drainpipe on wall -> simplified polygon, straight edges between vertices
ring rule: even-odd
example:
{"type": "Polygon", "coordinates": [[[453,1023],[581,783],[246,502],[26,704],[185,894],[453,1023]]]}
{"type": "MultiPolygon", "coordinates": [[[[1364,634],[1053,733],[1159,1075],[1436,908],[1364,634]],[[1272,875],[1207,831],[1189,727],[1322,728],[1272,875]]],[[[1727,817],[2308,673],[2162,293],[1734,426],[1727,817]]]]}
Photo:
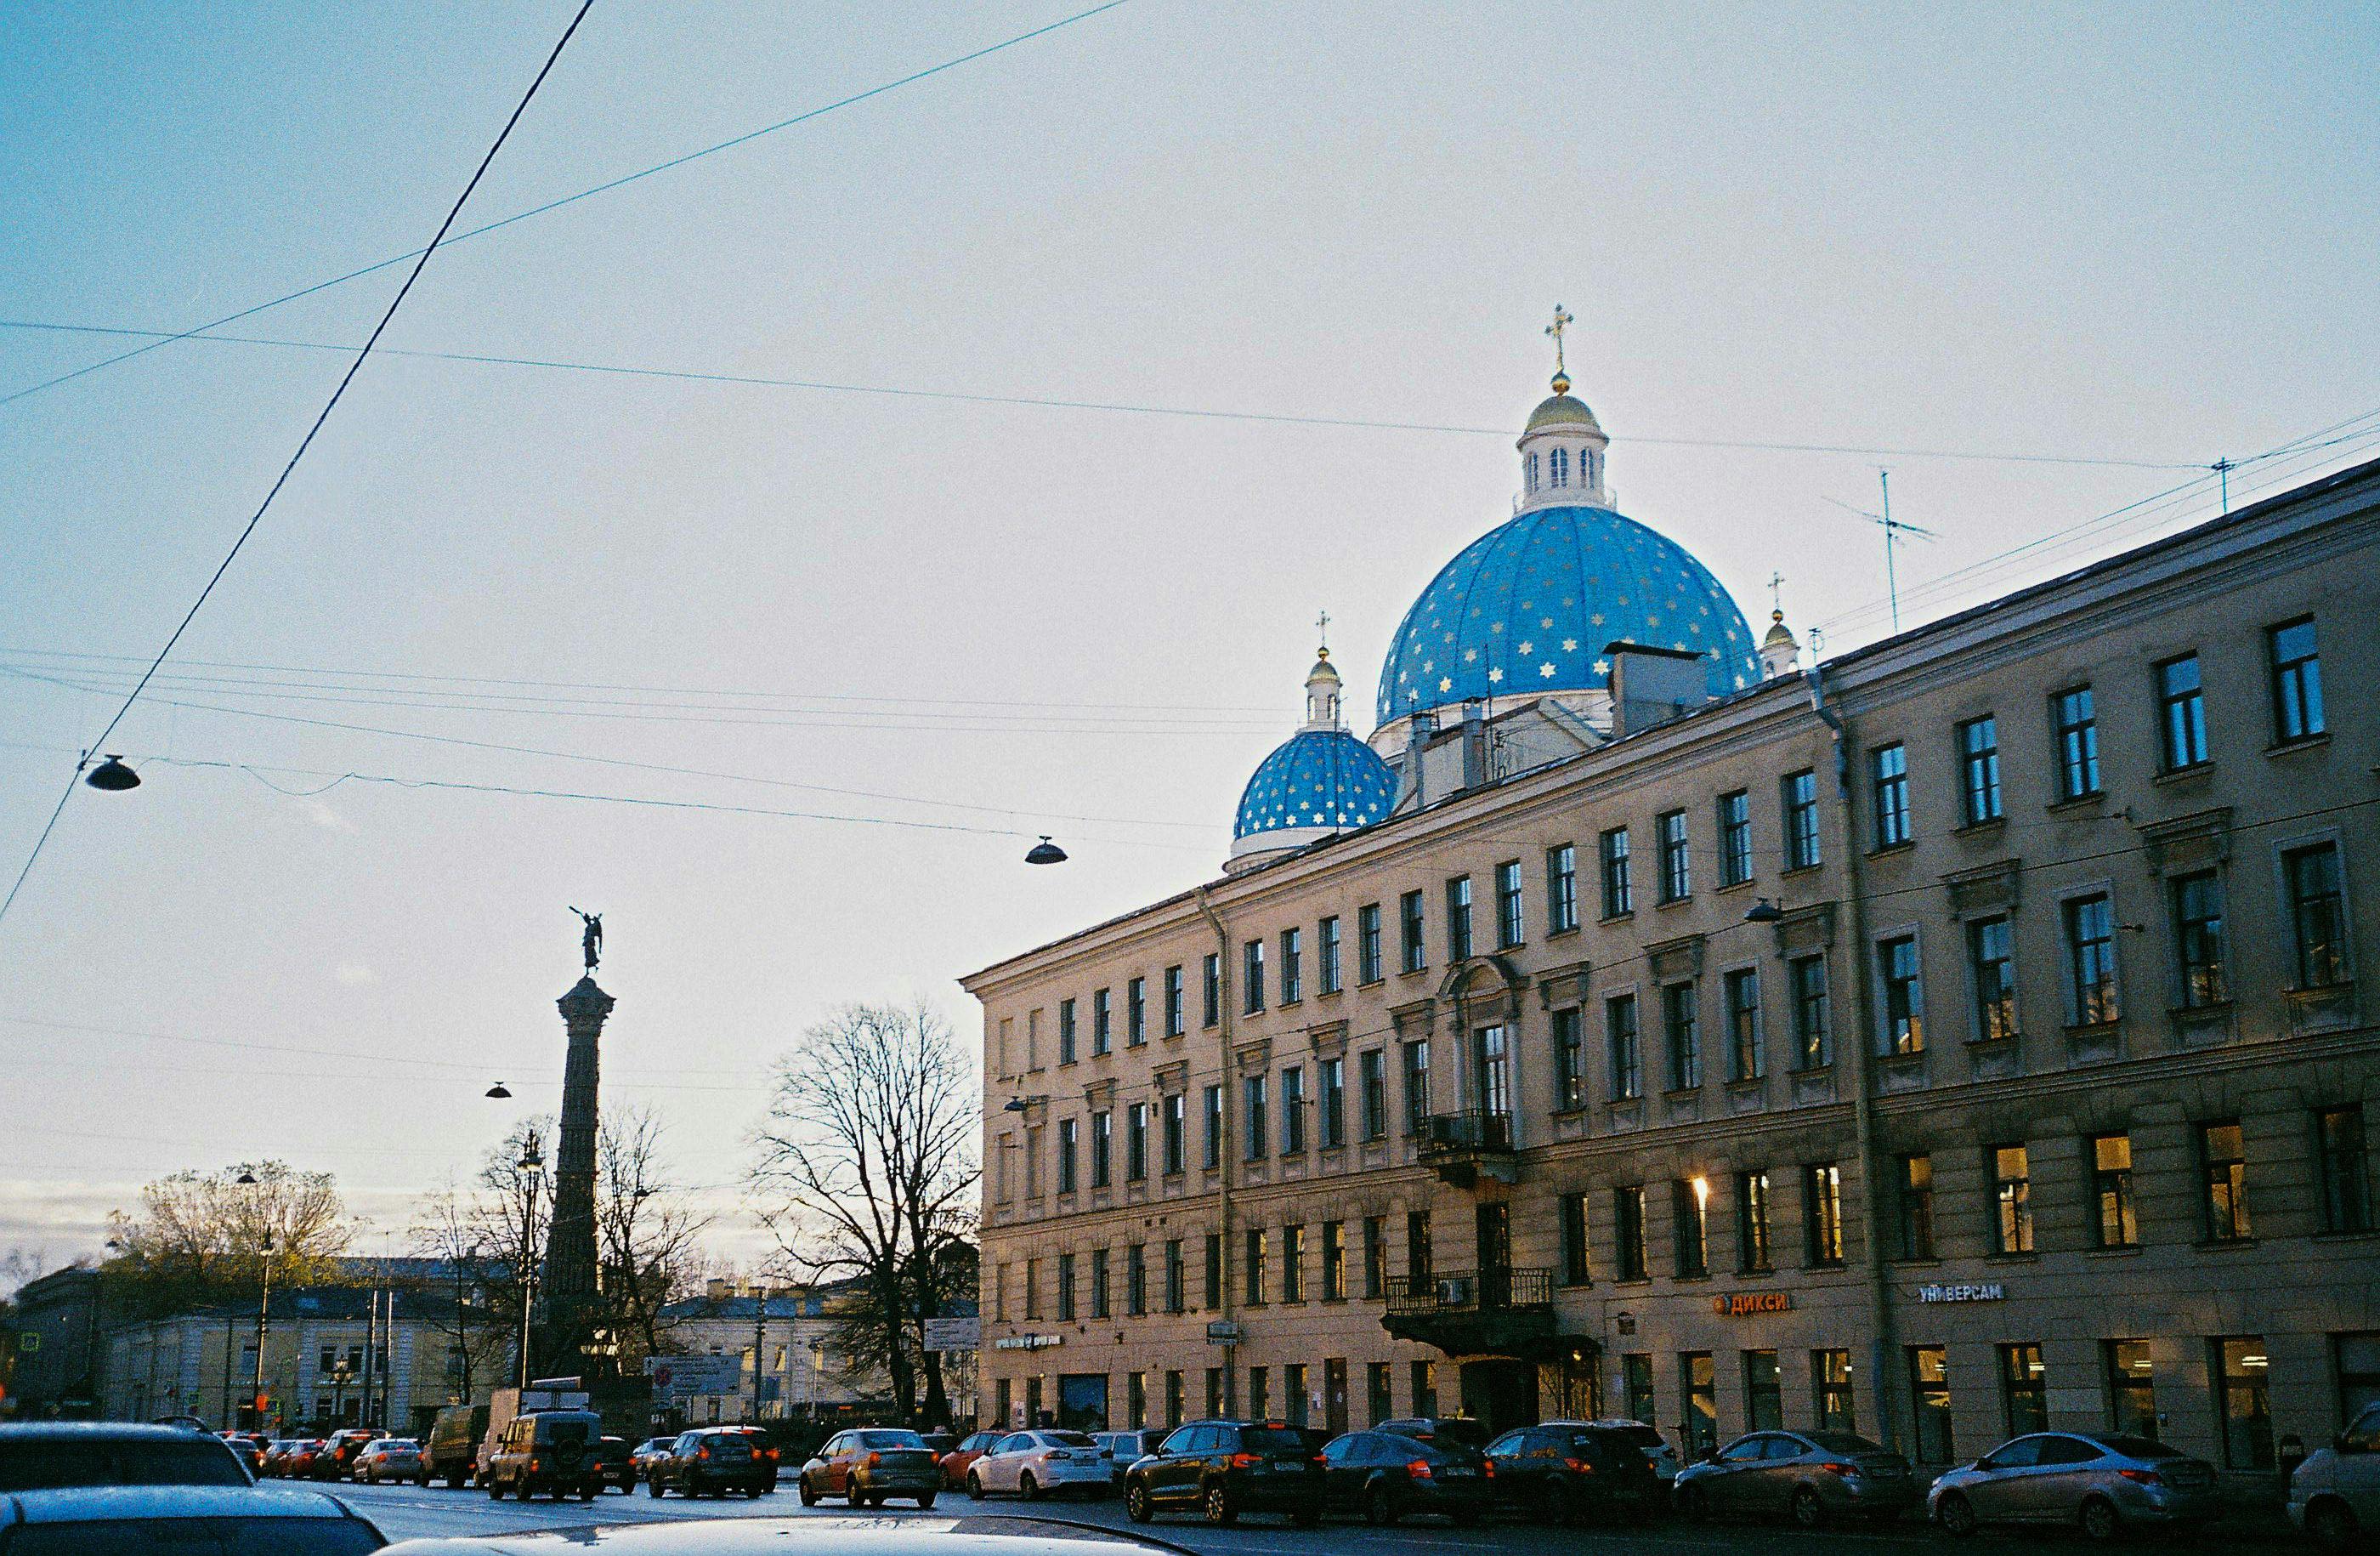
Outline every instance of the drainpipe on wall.
{"type": "Polygon", "coordinates": [[[1845,1047],[1853,1093],[1854,1123],[1871,1323],[1870,1365],[1876,1396],[1878,1436],[1885,1448],[1895,1447],[1898,1434],[1892,1395],[1887,1381],[1894,1343],[1894,1313],[1885,1260],[1881,1192],[1869,1065],[1873,1022],[1871,950],[1868,934],[1864,869],[1851,776],[1851,733],[1844,719],[1827,704],[1823,667],[1814,666],[1806,675],[1813,711],[1831,731],[1847,876],[1855,1029],[1845,1047]]]}
{"type": "MultiPolygon", "coordinates": [[[[1223,1322],[1232,1322],[1236,1310],[1231,1272],[1233,1253],[1231,1224],[1231,1199],[1233,1161],[1232,1039],[1232,1015],[1230,944],[1224,920],[1213,906],[1206,885],[1196,888],[1197,906],[1215,936],[1218,974],[1218,1020],[1222,1124],[1219,1145],[1218,1233],[1220,1243],[1218,1307],[1223,1322]]],[[[1223,1345],[1223,1415],[1237,1418],[1237,1344],[1223,1345]]]]}

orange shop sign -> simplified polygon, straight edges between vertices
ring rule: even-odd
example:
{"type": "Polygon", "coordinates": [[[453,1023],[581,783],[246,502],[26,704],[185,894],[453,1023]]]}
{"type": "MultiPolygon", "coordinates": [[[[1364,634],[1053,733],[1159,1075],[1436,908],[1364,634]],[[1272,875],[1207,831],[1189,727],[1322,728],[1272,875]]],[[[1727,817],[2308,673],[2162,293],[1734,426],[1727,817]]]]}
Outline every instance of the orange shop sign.
{"type": "Polygon", "coordinates": [[[1789,1311],[1793,1307],[1790,1291],[1758,1291],[1723,1295],[1713,1298],[1714,1311],[1720,1316],[1736,1317],[1789,1311]]]}

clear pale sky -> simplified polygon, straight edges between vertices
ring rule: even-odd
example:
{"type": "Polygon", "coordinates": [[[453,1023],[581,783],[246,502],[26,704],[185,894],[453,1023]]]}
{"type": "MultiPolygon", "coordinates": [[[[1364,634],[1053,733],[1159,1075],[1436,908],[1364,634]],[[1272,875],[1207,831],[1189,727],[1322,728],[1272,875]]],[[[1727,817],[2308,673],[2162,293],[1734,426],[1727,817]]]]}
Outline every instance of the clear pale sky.
{"type": "MultiPolygon", "coordinates": [[[[1516,432],[1550,371],[1543,322],[1570,306],[1572,377],[1609,431],[1618,504],[1694,550],[1757,621],[1776,570],[1789,614],[1841,650],[1882,631],[1876,533],[1826,498],[1871,508],[1886,464],[1896,514],[1941,535],[1903,553],[1905,589],[2192,479],[2190,470],[1766,452],[1633,440],[1703,439],[2086,456],[2187,466],[2249,455],[2380,406],[2380,24],[2370,8],[1128,5],[1026,44],[435,255],[384,346],[874,386],[1427,424],[1489,433],[1310,426],[623,377],[394,356],[373,359],[158,684],[114,738],[148,780],[132,795],[79,794],[0,934],[0,1244],[71,1258],[146,1177],[267,1155],[332,1171],[384,1233],[402,1230],[408,1197],[492,1144],[516,1116],[480,1094],[499,1077],[539,1111],[559,1094],[559,995],[577,975],[576,904],[607,917],[607,1099],[661,1108],[687,1182],[734,1179],[771,1058],[837,1002],[924,997],[973,1037],[959,974],[1211,874],[1241,784],[1294,720],[1319,608],[1362,711],[1390,630],[1439,565],[1510,511],[1516,432]],[[945,831],[346,781],[344,773],[949,823],[945,831]],[[292,716],[708,771],[704,777],[285,722],[292,716]],[[1018,862],[1043,830],[1075,856],[1058,870],[1018,862]],[[674,690],[471,686],[402,675],[674,690]]],[[[573,9],[570,5],[0,6],[0,319],[178,331],[423,244],[573,9]]],[[[188,341],[0,407],[0,666],[111,687],[164,641],[337,380],[338,354],[188,341]]],[[[601,0],[463,219],[504,217],[1056,20],[1082,5],[651,6],[601,0]]],[[[0,862],[13,878],[107,698],[0,675],[0,862]]],[[[394,294],[395,268],[258,316],[229,333],[354,344],[394,294]]],[[[2197,494],[2080,549],[2046,549],[1909,602],[1920,620],[2209,512],[2197,494]]],[[[0,395],[122,350],[118,338],[0,327],[0,395]]]]}

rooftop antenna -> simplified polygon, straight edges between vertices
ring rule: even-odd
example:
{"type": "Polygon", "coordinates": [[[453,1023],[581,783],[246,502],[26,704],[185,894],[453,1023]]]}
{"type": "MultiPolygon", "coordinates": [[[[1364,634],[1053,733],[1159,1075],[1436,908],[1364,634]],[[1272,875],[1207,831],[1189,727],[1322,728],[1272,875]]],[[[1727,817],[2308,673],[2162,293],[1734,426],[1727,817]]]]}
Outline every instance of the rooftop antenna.
{"type": "Polygon", "coordinates": [[[2228,473],[2238,466],[2236,462],[2224,456],[2206,467],[2218,475],[2221,490],[2221,513],[2228,516],[2228,473]]]}
{"type": "Polygon", "coordinates": [[[1878,473],[1882,503],[1882,513],[1872,513],[1830,497],[1824,500],[1880,526],[1884,531],[1888,595],[1893,630],[1897,633],[1900,626],[1898,603],[1895,542],[1897,535],[1904,534],[1930,541],[1940,538],[1934,531],[1891,517],[1889,504],[1888,470],[1880,468],[1878,473]]]}

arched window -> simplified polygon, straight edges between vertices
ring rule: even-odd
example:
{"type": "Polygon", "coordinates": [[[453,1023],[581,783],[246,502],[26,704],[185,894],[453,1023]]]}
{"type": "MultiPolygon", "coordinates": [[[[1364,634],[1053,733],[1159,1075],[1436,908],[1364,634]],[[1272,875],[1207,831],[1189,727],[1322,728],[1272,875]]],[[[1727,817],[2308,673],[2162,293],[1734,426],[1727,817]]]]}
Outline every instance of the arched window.
{"type": "Polygon", "coordinates": [[[1549,485],[1555,488],[1566,488],[1569,483],[1569,460],[1568,452],[1564,447],[1557,446],[1549,451],[1548,462],[1549,485]]]}
{"type": "Polygon", "coordinates": [[[1538,456],[1532,452],[1524,459],[1524,486],[1527,492],[1534,493],[1538,488],[1538,456]]]}
{"type": "Polygon", "coordinates": [[[1593,490],[1599,486],[1598,455],[1592,450],[1582,451],[1582,485],[1593,490]]]}

